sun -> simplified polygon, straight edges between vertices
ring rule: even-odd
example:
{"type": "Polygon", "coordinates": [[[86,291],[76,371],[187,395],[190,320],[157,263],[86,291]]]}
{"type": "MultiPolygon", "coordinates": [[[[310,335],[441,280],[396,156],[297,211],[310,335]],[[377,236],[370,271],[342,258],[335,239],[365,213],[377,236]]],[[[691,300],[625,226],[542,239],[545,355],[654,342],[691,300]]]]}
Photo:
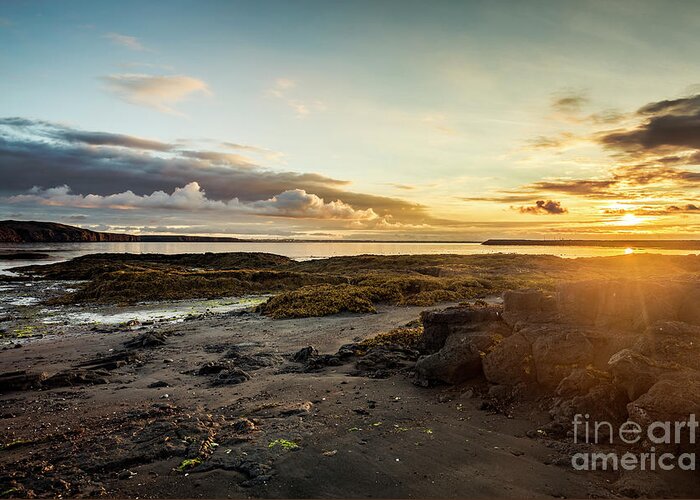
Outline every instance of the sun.
{"type": "Polygon", "coordinates": [[[624,252],[625,255],[629,255],[634,253],[634,249],[629,247],[625,249],[624,252]]]}
{"type": "Polygon", "coordinates": [[[611,224],[621,226],[635,226],[645,222],[645,219],[637,216],[631,213],[626,213],[618,219],[611,224]]]}

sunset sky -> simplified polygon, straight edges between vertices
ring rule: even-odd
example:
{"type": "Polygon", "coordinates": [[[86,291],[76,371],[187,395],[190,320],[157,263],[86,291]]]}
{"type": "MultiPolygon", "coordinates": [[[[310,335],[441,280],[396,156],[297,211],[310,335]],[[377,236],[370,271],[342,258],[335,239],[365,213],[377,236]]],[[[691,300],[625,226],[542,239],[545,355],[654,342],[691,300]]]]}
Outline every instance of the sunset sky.
{"type": "Polygon", "coordinates": [[[0,3],[0,219],[49,220],[100,230],[265,237],[477,240],[498,237],[568,238],[633,237],[693,238],[700,224],[700,2],[694,1],[335,1],[118,1],[4,1],[0,3]]]}

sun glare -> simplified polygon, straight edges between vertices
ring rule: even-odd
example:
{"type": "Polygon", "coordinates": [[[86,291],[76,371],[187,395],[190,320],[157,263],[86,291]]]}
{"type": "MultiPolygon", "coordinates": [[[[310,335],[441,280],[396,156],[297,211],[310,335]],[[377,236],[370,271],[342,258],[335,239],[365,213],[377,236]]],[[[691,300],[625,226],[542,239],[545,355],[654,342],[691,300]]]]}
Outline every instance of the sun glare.
{"type": "Polygon", "coordinates": [[[626,213],[620,217],[616,220],[610,223],[611,225],[620,226],[626,226],[624,227],[635,226],[641,224],[646,220],[631,213],[626,213]]]}
{"type": "Polygon", "coordinates": [[[628,248],[625,249],[624,252],[625,255],[629,255],[634,253],[634,251],[633,249],[628,247],[628,248]]]}

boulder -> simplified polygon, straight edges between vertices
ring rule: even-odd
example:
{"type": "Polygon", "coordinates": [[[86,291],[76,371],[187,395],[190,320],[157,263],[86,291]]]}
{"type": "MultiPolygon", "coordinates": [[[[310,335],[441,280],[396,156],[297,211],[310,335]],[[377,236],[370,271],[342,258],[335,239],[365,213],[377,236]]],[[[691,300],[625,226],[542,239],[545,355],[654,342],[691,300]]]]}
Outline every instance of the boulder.
{"type": "Polygon", "coordinates": [[[627,406],[630,418],[642,425],[647,425],[655,421],[686,420],[690,414],[696,414],[700,412],[700,373],[692,371],[686,371],[676,374],[668,375],[653,385],[647,392],[637,399],[631,402],[627,406]]]}
{"type": "Polygon", "coordinates": [[[610,375],[606,372],[590,368],[576,368],[566,377],[560,382],[556,389],[555,394],[560,397],[569,398],[586,394],[594,387],[604,383],[608,383],[612,381],[610,375]]]}
{"type": "Polygon", "coordinates": [[[557,311],[557,307],[556,300],[552,296],[537,290],[519,290],[517,291],[506,291],[503,295],[503,301],[504,305],[503,314],[503,320],[512,327],[516,327],[520,323],[531,322],[544,322],[551,321],[556,317],[557,311]]]}
{"type": "MultiPolygon", "coordinates": [[[[627,419],[627,410],[626,405],[629,401],[625,393],[618,388],[609,380],[603,377],[596,377],[588,390],[572,394],[567,397],[557,398],[550,410],[550,415],[555,422],[559,422],[566,427],[573,427],[573,419],[576,414],[587,415],[591,421],[604,422],[609,422],[614,425],[619,425],[627,419]]],[[[599,437],[603,439],[608,436],[609,428],[600,427],[599,437]]]]}
{"type": "Polygon", "coordinates": [[[442,349],[433,354],[421,357],[416,364],[417,383],[426,386],[433,382],[439,382],[451,384],[458,384],[482,374],[482,358],[493,345],[503,340],[503,335],[497,330],[502,329],[502,323],[498,322],[481,332],[467,333],[456,333],[449,336],[442,349]]]}
{"type": "Polygon", "coordinates": [[[700,327],[683,322],[675,321],[659,321],[645,330],[644,334],[640,337],[634,345],[634,349],[641,354],[650,358],[657,364],[669,368],[678,366],[695,370],[700,370],[700,327]]]}
{"type": "MultiPolygon", "coordinates": [[[[672,429],[675,433],[675,422],[687,422],[693,414],[696,422],[699,418],[700,410],[700,372],[687,370],[679,373],[668,375],[656,383],[643,395],[627,405],[629,419],[638,423],[645,429],[654,422],[670,422],[672,429]]],[[[690,449],[697,450],[700,437],[700,430],[694,428],[695,442],[690,442],[688,425],[683,428],[679,441],[670,443],[672,448],[690,449]]]]}
{"type": "Polygon", "coordinates": [[[482,323],[498,322],[502,320],[501,315],[502,311],[500,307],[491,306],[487,307],[469,306],[459,306],[437,311],[426,311],[421,314],[421,319],[424,331],[421,339],[420,352],[433,353],[439,351],[444,345],[450,335],[459,331],[478,331],[482,323]]]}
{"type": "Polygon", "coordinates": [[[639,331],[661,319],[677,320],[680,298],[684,295],[687,285],[682,283],[660,283],[648,281],[624,280],[596,280],[592,281],[569,282],[560,285],[557,290],[558,309],[564,321],[576,324],[618,328],[639,331]]]}
{"type": "Polygon", "coordinates": [[[615,385],[626,392],[630,400],[635,400],[646,392],[660,379],[661,375],[667,371],[660,367],[651,359],[633,349],[623,349],[611,357],[608,363],[608,369],[614,379],[615,385]]]}
{"type": "Polygon", "coordinates": [[[494,344],[482,359],[482,366],[485,377],[489,382],[506,385],[515,385],[520,383],[531,384],[535,379],[535,371],[530,344],[525,337],[517,333],[503,339],[504,341],[494,344]]]}
{"type": "Polygon", "coordinates": [[[556,388],[558,384],[576,368],[583,367],[593,362],[593,346],[584,335],[578,332],[558,332],[555,325],[549,335],[540,335],[532,344],[532,356],[535,367],[537,381],[540,385],[551,388],[556,388]]]}

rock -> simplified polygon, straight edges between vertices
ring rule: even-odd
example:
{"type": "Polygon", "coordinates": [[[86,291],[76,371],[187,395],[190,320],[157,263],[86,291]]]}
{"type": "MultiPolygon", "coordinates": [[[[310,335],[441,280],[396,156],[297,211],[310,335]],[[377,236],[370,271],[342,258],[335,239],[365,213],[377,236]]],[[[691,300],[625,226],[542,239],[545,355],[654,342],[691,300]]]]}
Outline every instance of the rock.
{"type": "Polygon", "coordinates": [[[48,377],[48,373],[42,372],[13,371],[0,374],[0,392],[4,392],[21,391],[39,388],[48,377]]]}
{"type": "Polygon", "coordinates": [[[110,381],[106,377],[110,374],[103,370],[89,370],[71,369],[56,374],[46,379],[41,386],[53,388],[80,385],[106,384],[110,381]]]}
{"type": "Polygon", "coordinates": [[[503,320],[513,328],[521,322],[538,322],[551,321],[556,315],[557,311],[556,306],[556,302],[551,296],[536,290],[520,290],[516,291],[508,291],[503,294],[503,320]]]}
{"type": "Polygon", "coordinates": [[[535,379],[535,371],[530,343],[521,334],[517,333],[507,337],[501,342],[493,346],[491,350],[482,359],[483,372],[488,381],[496,384],[513,385],[520,383],[531,384],[535,379]]]}
{"type": "Polygon", "coordinates": [[[239,434],[246,434],[251,432],[255,430],[256,426],[254,422],[247,418],[240,418],[232,423],[232,427],[235,432],[239,434]]]}
{"type": "Polygon", "coordinates": [[[249,354],[240,352],[240,348],[233,348],[228,351],[225,357],[233,362],[235,366],[245,371],[254,371],[266,367],[278,365],[283,363],[283,358],[271,352],[262,352],[249,354]]]}
{"type": "Polygon", "coordinates": [[[313,403],[309,401],[306,401],[301,403],[291,404],[279,408],[278,413],[279,417],[300,416],[308,415],[313,407],[313,403]]]}
{"type": "Polygon", "coordinates": [[[457,330],[463,330],[478,324],[497,321],[501,321],[501,309],[497,307],[487,307],[459,306],[437,311],[426,311],[421,314],[421,319],[424,329],[421,341],[420,351],[426,353],[434,353],[441,349],[449,336],[457,330]]]}
{"type": "Polygon", "coordinates": [[[644,334],[640,337],[634,345],[634,349],[641,354],[650,358],[660,365],[671,367],[679,366],[700,371],[700,327],[679,321],[659,321],[645,330],[644,334]]]}
{"type": "Polygon", "coordinates": [[[539,336],[532,344],[532,356],[536,371],[536,377],[539,384],[549,388],[555,388],[573,369],[584,366],[592,362],[593,354],[593,346],[583,334],[576,332],[557,332],[555,326],[549,335],[539,336]]]}
{"type": "MultiPolygon", "coordinates": [[[[700,406],[700,372],[687,370],[682,372],[666,376],[651,387],[649,391],[627,405],[629,419],[639,424],[644,428],[655,422],[670,422],[673,427],[675,422],[687,422],[691,414],[695,414],[697,422],[700,406]]],[[[681,438],[681,443],[672,443],[683,449],[690,448],[694,449],[698,448],[698,428],[695,429],[696,443],[689,443],[686,425],[681,438]]]]}
{"type": "Polygon", "coordinates": [[[614,379],[615,385],[626,392],[630,400],[635,400],[645,393],[660,379],[661,375],[667,371],[661,368],[651,359],[632,349],[624,349],[610,357],[608,365],[608,369],[614,379]]]}
{"type": "Polygon", "coordinates": [[[606,372],[598,370],[586,368],[576,368],[558,384],[555,395],[566,398],[587,394],[592,388],[603,383],[608,383],[612,381],[611,376],[606,372]]]}
{"type": "Polygon", "coordinates": [[[232,363],[227,361],[221,362],[210,361],[204,364],[198,369],[197,374],[200,375],[212,375],[219,374],[220,372],[235,368],[232,363]]]}
{"type": "Polygon", "coordinates": [[[661,319],[672,320],[677,319],[680,300],[685,294],[689,285],[681,283],[659,283],[651,281],[621,280],[596,280],[565,283],[559,286],[557,291],[558,307],[561,314],[568,322],[584,325],[592,325],[604,327],[612,327],[639,331],[661,319]]]}
{"type": "Polygon", "coordinates": [[[166,344],[166,334],[161,332],[148,331],[150,332],[145,332],[125,342],[124,341],[124,346],[129,349],[156,347],[166,344]]]}
{"type": "MultiPolygon", "coordinates": [[[[567,428],[572,428],[572,422],[575,414],[588,415],[591,421],[608,422],[618,425],[625,421],[627,416],[626,404],[629,400],[624,392],[613,384],[609,376],[603,372],[581,369],[577,369],[561,382],[556,390],[560,397],[555,400],[549,412],[554,421],[559,423],[567,428]]],[[[604,437],[609,430],[607,427],[599,432],[599,436],[604,437]]]]}
{"type": "Polygon", "coordinates": [[[292,355],[291,360],[298,363],[304,363],[308,361],[311,357],[318,354],[317,350],[312,346],[308,346],[301,349],[292,355]]]}
{"type": "MultiPolygon", "coordinates": [[[[482,359],[493,345],[503,340],[503,336],[498,332],[498,328],[492,328],[493,331],[486,331],[478,333],[453,333],[446,340],[445,344],[438,352],[420,358],[416,364],[416,376],[418,385],[426,386],[434,382],[440,382],[450,384],[458,384],[482,374],[482,359]]],[[[498,321],[495,326],[502,326],[502,322],[498,321]]]]}
{"type": "Polygon", "coordinates": [[[371,348],[365,355],[358,358],[355,364],[356,371],[352,374],[372,378],[386,378],[399,371],[414,366],[415,363],[419,356],[419,352],[399,345],[393,345],[381,345],[371,348]]]}
{"type": "Polygon", "coordinates": [[[167,382],[163,381],[157,381],[148,385],[148,388],[158,388],[169,387],[169,385],[167,382]]]}
{"type": "Polygon", "coordinates": [[[99,356],[93,359],[88,360],[78,364],[77,367],[92,370],[100,369],[101,370],[113,370],[142,360],[140,354],[129,351],[117,351],[110,355],[106,356],[99,356]]]}
{"type": "Polygon", "coordinates": [[[234,385],[242,383],[251,379],[250,375],[244,371],[238,368],[231,368],[219,372],[217,377],[212,381],[212,385],[218,386],[225,385],[234,385]]]}

